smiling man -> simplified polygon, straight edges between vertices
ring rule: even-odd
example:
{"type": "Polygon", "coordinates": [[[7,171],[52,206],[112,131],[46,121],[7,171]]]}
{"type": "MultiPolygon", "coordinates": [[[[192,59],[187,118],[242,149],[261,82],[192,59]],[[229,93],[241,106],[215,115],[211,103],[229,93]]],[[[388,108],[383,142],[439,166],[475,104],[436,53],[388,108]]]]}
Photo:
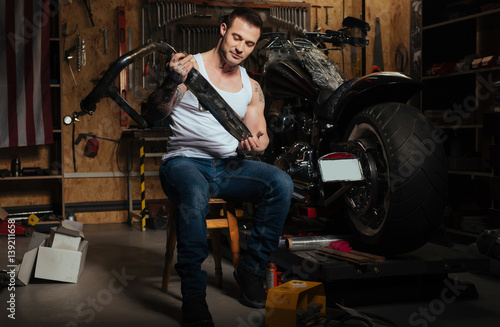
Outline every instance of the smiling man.
{"type": "Polygon", "coordinates": [[[264,114],[264,97],[259,84],[248,76],[245,69],[239,65],[253,52],[260,36],[263,22],[257,12],[247,8],[238,8],[233,11],[225,22],[220,25],[220,38],[216,47],[209,51],[196,55],[174,54],[169,63],[169,73],[161,87],[149,96],[146,115],[146,120],[153,121],[169,118],[172,131],[160,170],[160,177],[164,193],[178,204],[177,239],[178,258],[175,267],[181,279],[183,326],[213,326],[213,321],[206,300],[207,273],[201,270],[201,264],[208,255],[206,217],[209,209],[208,203],[211,196],[235,201],[252,202],[257,204],[250,237],[245,255],[234,274],[236,280],[243,293],[244,303],[252,307],[264,308],[266,300],[263,278],[269,254],[276,249],[288,212],[293,190],[293,184],[290,177],[280,169],[262,162],[243,159],[237,156],[237,149],[259,153],[265,150],[269,142],[264,114]],[[240,142],[224,129],[213,116],[200,105],[197,99],[183,84],[189,71],[194,68],[198,70],[241,118],[253,136],[240,142]]]}

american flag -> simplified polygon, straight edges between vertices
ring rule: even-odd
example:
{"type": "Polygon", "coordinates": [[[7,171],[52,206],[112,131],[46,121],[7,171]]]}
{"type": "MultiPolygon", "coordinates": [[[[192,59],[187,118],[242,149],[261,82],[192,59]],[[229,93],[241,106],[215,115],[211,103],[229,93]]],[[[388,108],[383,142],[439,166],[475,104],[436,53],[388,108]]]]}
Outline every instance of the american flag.
{"type": "Polygon", "coordinates": [[[53,143],[53,132],[50,93],[50,28],[49,19],[54,10],[50,5],[50,0],[0,0],[0,147],[12,147],[47,144],[53,143]]]}

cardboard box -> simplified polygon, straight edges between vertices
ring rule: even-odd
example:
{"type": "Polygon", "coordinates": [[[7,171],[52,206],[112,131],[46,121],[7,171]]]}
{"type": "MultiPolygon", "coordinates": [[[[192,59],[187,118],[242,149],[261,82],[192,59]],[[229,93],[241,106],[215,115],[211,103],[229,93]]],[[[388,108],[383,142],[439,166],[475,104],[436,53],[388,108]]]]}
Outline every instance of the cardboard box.
{"type": "Polygon", "coordinates": [[[83,270],[87,253],[88,245],[88,241],[82,240],[77,251],[40,246],[38,252],[34,277],[44,279],[64,282],[75,283],[77,282],[83,270]]]}
{"type": "Polygon", "coordinates": [[[1,206],[0,209],[0,220],[2,220],[2,221],[7,218],[8,214],[1,206]]]}
{"type": "Polygon", "coordinates": [[[35,262],[39,247],[44,246],[48,237],[44,234],[36,232],[34,232],[32,236],[26,252],[23,256],[21,264],[16,267],[16,276],[19,283],[24,286],[28,285],[29,282],[33,276],[35,262]]]}
{"type": "Polygon", "coordinates": [[[81,242],[84,237],[83,231],[83,224],[78,222],[72,221],[63,220],[60,227],[52,229],[51,232],[50,247],[54,248],[74,251],[78,251],[81,242]]]}
{"type": "Polygon", "coordinates": [[[22,285],[27,285],[32,277],[43,279],[65,282],[76,283],[83,271],[88,247],[88,241],[84,240],[83,228],[83,224],[71,221],[62,221],[61,226],[52,230],[50,237],[42,233],[34,232],[26,253],[24,254],[22,263],[16,269],[18,282],[22,285]]]}

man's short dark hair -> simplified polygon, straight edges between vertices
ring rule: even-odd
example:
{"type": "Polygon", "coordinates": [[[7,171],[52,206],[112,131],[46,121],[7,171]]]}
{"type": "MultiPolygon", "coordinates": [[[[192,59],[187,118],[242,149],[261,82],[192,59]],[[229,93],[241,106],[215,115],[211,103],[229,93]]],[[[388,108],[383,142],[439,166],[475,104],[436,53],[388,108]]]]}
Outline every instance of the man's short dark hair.
{"type": "Polygon", "coordinates": [[[251,25],[257,27],[261,30],[262,30],[263,25],[263,21],[258,12],[250,8],[244,7],[238,7],[230,13],[227,19],[227,28],[229,29],[236,18],[238,17],[242,19],[251,25]]]}

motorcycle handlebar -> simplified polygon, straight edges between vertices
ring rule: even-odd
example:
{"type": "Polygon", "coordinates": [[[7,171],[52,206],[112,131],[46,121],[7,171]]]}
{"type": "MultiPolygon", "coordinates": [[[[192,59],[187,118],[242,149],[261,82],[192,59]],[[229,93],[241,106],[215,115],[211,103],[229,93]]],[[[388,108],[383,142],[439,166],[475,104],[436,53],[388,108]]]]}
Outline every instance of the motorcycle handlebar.
{"type": "Polygon", "coordinates": [[[365,47],[369,44],[369,40],[365,39],[366,38],[354,37],[350,37],[347,39],[347,43],[352,46],[359,47],[365,47]]]}
{"type": "Polygon", "coordinates": [[[166,55],[169,54],[176,53],[175,49],[166,43],[160,42],[151,42],[143,45],[136,49],[125,54],[112,63],[106,72],[93,89],[80,103],[80,107],[82,111],[88,114],[93,115],[95,111],[97,102],[106,97],[110,97],[114,101],[137,123],[143,128],[147,127],[147,123],[130,105],[126,100],[122,98],[116,88],[112,86],[113,82],[124,68],[138,60],[155,51],[159,52],[166,55]]]}
{"type": "MultiPolygon", "coordinates": [[[[369,44],[369,40],[365,38],[361,37],[353,37],[341,31],[328,30],[324,33],[314,32],[305,32],[305,38],[313,42],[326,43],[330,43],[336,47],[342,47],[345,45],[349,45],[357,47],[365,47],[369,44]]],[[[263,48],[264,49],[283,46],[285,43],[282,41],[286,41],[285,34],[282,32],[273,32],[271,33],[266,33],[262,34],[260,40],[269,40],[263,48]]]]}

